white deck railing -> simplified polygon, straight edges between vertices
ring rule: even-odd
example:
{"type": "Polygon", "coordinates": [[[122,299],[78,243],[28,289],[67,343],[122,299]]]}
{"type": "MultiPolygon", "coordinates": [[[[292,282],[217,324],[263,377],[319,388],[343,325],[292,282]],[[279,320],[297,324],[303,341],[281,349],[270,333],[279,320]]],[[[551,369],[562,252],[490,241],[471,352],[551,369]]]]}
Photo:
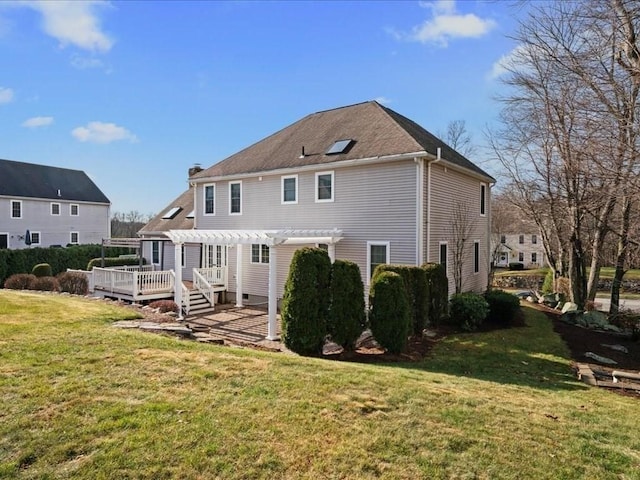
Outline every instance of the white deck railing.
{"type": "Polygon", "coordinates": [[[193,284],[196,289],[204,296],[211,306],[214,306],[215,302],[214,294],[214,290],[212,285],[204,275],[200,273],[199,269],[195,268],[193,270],[193,284]]]}
{"type": "Polygon", "coordinates": [[[89,292],[93,292],[94,290],[94,284],[93,275],[92,271],[79,270],[75,269],[67,269],[67,272],[74,273],[83,274],[87,278],[88,284],[88,288],[89,292]]]}
{"type": "Polygon", "coordinates": [[[107,267],[106,268],[117,270],[128,271],[130,272],[135,271],[154,271],[154,265],[152,264],[150,265],[127,265],[107,267]]]}
{"type": "Polygon", "coordinates": [[[207,268],[194,268],[194,279],[196,272],[204,278],[209,284],[213,285],[222,286],[226,286],[228,267],[211,267],[207,268]]]}
{"type": "Polygon", "coordinates": [[[124,293],[132,295],[134,299],[141,296],[158,293],[174,291],[175,281],[174,271],[130,271],[121,269],[93,267],[93,272],[94,288],[110,292],[124,293]]]}

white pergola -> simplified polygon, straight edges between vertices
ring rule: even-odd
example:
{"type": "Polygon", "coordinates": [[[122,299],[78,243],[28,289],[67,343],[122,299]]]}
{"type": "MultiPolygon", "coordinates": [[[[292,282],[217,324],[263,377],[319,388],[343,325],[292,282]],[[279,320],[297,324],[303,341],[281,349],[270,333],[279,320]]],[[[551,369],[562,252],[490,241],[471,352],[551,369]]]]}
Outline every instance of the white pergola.
{"type": "MultiPolygon", "coordinates": [[[[342,231],[337,229],[328,230],[324,229],[312,230],[302,229],[262,230],[203,230],[191,229],[189,230],[171,230],[166,233],[167,237],[176,245],[175,252],[175,267],[176,285],[182,285],[182,264],[181,245],[187,243],[195,243],[219,245],[235,245],[237,258],[236,285],[236,307],[243,307],[243,279],[242,270],[244,245],[251,244],[263,244],[270,247],[269,262],[268,303],[268,333],[266,339],[271,340],[277,340],[277,246],[284,245],[328,244],[328,255],[333,263],[335,259],[335,244],[342,239],[342,231]]],[[[179,306],[182,302],[182,288],[175,288],[175,301],[179,306]]]]}

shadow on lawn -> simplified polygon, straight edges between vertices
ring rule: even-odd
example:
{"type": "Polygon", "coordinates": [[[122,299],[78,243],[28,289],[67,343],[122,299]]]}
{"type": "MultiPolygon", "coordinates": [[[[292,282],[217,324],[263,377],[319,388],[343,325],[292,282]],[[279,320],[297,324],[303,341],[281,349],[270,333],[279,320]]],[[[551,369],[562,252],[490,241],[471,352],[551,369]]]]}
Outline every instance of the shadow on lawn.
{"type": "Polygon", "coordinates": [[[560,337],[554,332],[552,322],[539,312],[525,307],[525,318],[516,326],[501,328],[486,326],[483,331],[474,333],[462,333],[444,329],[438,330],[438,336],[432,339],[412,339],[407,352],[402,355],[350,353],[335,357],[336,360],[370,363],[407,369],[433,372],[456,376],[461,376],[504,384],[511,384],[540,389],[559,390],[583,390],[589,387],[578,382],[571,368],[567,350],[560,337]]]}

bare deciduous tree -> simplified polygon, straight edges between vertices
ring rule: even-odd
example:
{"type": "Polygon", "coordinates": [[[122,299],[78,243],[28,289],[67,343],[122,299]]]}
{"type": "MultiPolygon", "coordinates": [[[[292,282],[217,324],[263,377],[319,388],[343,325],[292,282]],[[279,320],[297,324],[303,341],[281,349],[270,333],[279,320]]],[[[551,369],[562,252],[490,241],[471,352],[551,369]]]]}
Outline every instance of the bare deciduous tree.
{"type": "Polygon", "coordinates": [[[470,242],[475,226],[474,218],[471,214],[468,203],[457,201],[454,206],[451,212],[450,228],[449,237],[452,243],[452,266],[455,288],[455,293],[459,293],[463,292],[464,274],[463,268],[465,264],[465,256],[469,254],[467,246],[470,242]]]}

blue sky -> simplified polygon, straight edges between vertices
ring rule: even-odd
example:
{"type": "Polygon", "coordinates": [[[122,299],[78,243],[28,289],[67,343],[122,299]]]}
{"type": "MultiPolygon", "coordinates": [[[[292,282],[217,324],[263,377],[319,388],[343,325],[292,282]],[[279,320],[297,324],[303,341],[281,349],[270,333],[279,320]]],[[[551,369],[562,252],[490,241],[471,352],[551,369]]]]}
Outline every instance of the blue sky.
{"type": "Polygon", "coordinates": [[[499,107],[493,98],[500,89],[499,64],[516,46],[507,36],[513,33],[518,11],[501,1],[314,1],[216,2],[124,1],[104,2],[0,1],[0,158],[84,170],[113,202],[112,211],[158,213],[187,187],[187,169],[195,163],[208,167],[310,113],[375,99],[437,134],[444,131],[451,120],[465,120],[476,144],[483,144],[482,131],[495,120],[499,107]]]}

